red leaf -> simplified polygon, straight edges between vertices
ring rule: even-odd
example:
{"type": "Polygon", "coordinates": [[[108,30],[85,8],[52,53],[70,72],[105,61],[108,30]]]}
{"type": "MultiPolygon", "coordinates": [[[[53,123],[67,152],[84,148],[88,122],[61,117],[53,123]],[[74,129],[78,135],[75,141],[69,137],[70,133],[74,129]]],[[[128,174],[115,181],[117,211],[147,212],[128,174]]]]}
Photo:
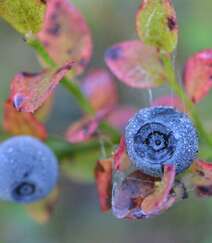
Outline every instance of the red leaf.
{"type": "Polygon", "coordinates": [[[83,117],[83,118],[76,122],[72,124],[71,125],[68,129],[65,136],[68,142],[69,141],[71,143],[79,143],[87,141],[94,135],[98,128],[99,124],[97,120],[93,118],[89,117],[83,117]]]}
{"type": "Polygon", "coordinates": [[[121,166],[124,156],[125,158],[126,152],[126,145],[124,136],[122,136],[120,140],[120,143],[118,148],[115,152],[114,157],[114,170],[119,170],[121,166]]]}
{"type": "Polygon", "coordinates": [[[100,207],[103,212],[104,212],[108,211],[111,207],[111,203],[112,183],[112,159],[108,159],[104,160],[99,160],[97,163],[95,170],[96,184],[99,197],[100,207]]]}
{"type": "Polygon", "coordinates": [[[117,129],[123,130],[127,124],[130,118],[135,114],[136,110],[134,107],[126,106],[118,106],[110,112],[109,116],[107,118],[108,123],[113,127],[117,129]]]}
{"type": "Polygon", "coordinates": [[[65,65],[57,70],[46,70],[42,72],[37,74],[21,73],[17,74],[12,81],[11,86],[11,98],[15,107],[18,111],[29,112],[33,112],[39,108],[43,103],[52,93],[60,81],[66,74],[71,68],[73,63],[72,62],[65,65]]]}
{"type": "Polygon", "coordinates": [[[184,82],[185,88],[187,93],[194,103],[196,103],[202,100],[208,93],[212,86],[212,49],[207,49],[195,54],[191,57],[188,60],[185,66],[184,73],[184,82]]]}
{"type": "Polygon", "coordinates": [[[156,99],[152,102],[152,106],[172,106],[176,108],[180,111],[185,112],[185,106],[182,102],[179,97],[175,96],[163,96],[161,97],[160,97],[156,99]]]}
{"type": "Polygon", "coordinates": [[[101,121],[103,120],[110,110],[108,109],[106,109],[99,112],[94,116],[96,117],[84,117],[70,126],[67,131],[65,136],[66,136],[67,141],[68,141],[71,143],[78,143],[87,141],[92,138],[95,134],[98,128],[101,121]]]}
{"type": "Polygon", "coordinates": [[[31,113],[25,113],[19,112],[13,107],[12,102],[9,100],[5,103],[4,108],[4,120],[3,124],[5,131],[12,134],[13,135],[30,135],[38,138],[44,141],[47,137],[47,133],[45,128],[43,124],[38,121],[31,113]]]}
{"type": "Polygon", "coordinates": [[[105,55],[105,60],[108,66],[114,74],[119,79],[129,86],[134,87],[141,88],[145,88],[156,87],[162,84],[165,80],[165,75],[164,70],[162,64],[160,60],[159,54],[156,48],[145,45],[140,41],[134,40],[136,41],[129,41],[117,44],[112,47],[113,48],[108,49],[105,55]]]}
{"type": "Polygon", "coordinates": [[[88,73],[88,74],[83,80],[81,86],[82,90],[88,98],[94,110],[98,111],[106,107],[110,107],[114,106],[117,102],[118,97],[117,96],[117,90],[114,81],[111,76],[109,72],[103,69],[97,69],[88,73]]]}
{"type": "Polygon", "coordinates": [[[92,43],[91,34],[88,26],[84,18],[81,14],[69,1],[65,0],[51,0],[47,2],[47,10],[45,18],[44,25],[42,31],[38,35],[38,37],[45,46],[47,51],[56,64],[60,66],[68,61],[72,60],[77,62],[72,71],[72,75],[80,74],[85,68],[89,61],[91,57],[92,51],[92,43]]]}
{"type": "Polygon", "coordinates": [[[176,174],[175,171],[175,165],[171,165],[167,164],[168,165],[164,165],[164,174],[162,179],[158,187],[156,187],[154,192],[147,197],[146,197],[142,203],[142,209],[145,215],[149,216],[153,216],[159,214],[164,211],[171,207],[175,202],[176,200],[175,196],[170,196],[171,189],[173,188],[176,174]]]}

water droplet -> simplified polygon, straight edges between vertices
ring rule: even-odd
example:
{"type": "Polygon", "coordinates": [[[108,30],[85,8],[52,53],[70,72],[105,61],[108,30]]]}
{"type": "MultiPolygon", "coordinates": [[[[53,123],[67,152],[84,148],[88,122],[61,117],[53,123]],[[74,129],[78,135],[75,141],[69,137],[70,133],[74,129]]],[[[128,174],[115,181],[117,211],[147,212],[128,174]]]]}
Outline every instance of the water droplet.
{"type": "Polygon", "coordinates": [[[11,146],[7,151],[8,153],[12,153],[13,152],[13,148],[11,146]]]}
{"type": "Polygon", "coordinates": [[[25,98],[21,95],[20,94],[16,94],[13,98],[13,104],[15,108],[19,111],[20,111],[20,110],[25,98]]]}

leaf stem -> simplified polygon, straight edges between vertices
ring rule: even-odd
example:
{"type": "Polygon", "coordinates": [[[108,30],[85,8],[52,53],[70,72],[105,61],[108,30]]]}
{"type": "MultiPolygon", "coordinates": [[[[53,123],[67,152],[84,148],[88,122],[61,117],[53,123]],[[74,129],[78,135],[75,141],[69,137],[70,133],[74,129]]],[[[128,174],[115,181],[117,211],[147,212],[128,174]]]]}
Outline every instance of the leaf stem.
{"type": "Polygon", "coordinates": [[[184,103],[186,107],[186,110],[189,112],[196,127],[199,132],[200,137],[210,146],[212,146],[212,140],[205,129],[199,116],[197,110],[196,110],[194,105],[187,95],[186,94],[184,90],[177,80],[176,77],[175,71],[170,55],[169,55],[162,53],[161,54],[161,59],[163,62],[167,77],[167,81],[170,87],[175,94],[181,98],[181,99],[184,103]]]}

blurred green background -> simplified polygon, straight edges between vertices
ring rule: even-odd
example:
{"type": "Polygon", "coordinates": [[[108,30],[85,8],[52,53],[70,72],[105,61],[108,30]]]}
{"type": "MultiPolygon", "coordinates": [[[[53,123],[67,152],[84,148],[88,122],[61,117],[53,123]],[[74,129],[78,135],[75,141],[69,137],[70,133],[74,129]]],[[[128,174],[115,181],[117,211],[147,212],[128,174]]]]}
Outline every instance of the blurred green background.
{"type": "MultiPolygon", "coordinates": [[[[5,203],[0,203],[0,243],[13,243],[18,242],[27,243],[130,243],[212,243],[212,199],[199,200],[192,197],[178,204],[162,215],[152,219],[134,222],[117,220],[110,213],[105,215],[100,213],[94,184],[81,184],[61,177],[62,190],[60,200],[56,207],[55,213],[49,223],[45,225],[39,225],[29,217],[22,206],[13,205],[5,203]]],[[[72,2],[82,11],[91,27],[94,41],[94,55],[90,67],[104,67],[103,56],[106,48],[119,41],[136,38],[134,19],[135,12],[141,1],[137,0],[73,0],[72,2]]],[[[174,3],[176,7],[180,29],[180,35],[179,46],[176,52],[176,59],[177,71],[180,78],[184,62],[193,52],[212,47],[212,33],[211,29],[212,17],[212,0],[175,0],[174,3]]],[[[0,19],[0,91],[0,113],[2,118],[3,102],[8,95],[9,83],[13,75],[19,71],[36,71],[40,70],[34,51],[24,43],[23,37],[18,34],[0,19]]],[[[58,88],[53,111],[47,123],[49,132],[61,135],[69,124],[80,116],[80,111],[76,103],[63,88],[58,88]]],[[[122,102],[127,104],[131,103],[140,106],[148,105],[148,91],[136,91],[118,83],[122,102]]],[[[208,128],[212,128],[210,121],[212,118],[210,113],[211,95],[203,101],[199,107],[202,116],[208,128]]],[[[153,92],[153,97],[161,93],[166,94],[167,90],[163,88],[153,92]]]]}

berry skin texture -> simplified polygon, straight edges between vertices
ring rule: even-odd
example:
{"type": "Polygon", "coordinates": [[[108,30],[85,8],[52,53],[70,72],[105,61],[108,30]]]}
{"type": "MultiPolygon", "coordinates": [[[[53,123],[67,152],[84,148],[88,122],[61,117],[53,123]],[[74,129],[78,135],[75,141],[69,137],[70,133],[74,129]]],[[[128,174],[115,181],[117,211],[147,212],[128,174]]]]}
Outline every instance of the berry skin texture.
{"type": "Polygon", "coordinates": [[[58,176],[58,162],[55,156],[51,150],[43,143],[37,139],[29,136],[17,136],[9,139],[4,142],[0,145],[0,199],[12,202],[21,203],[26,204],[35,202],[45,197],[52,191],[55,186],[57,182],[58,176]]]}
{"type": "Polygon", "coordinates": [[[148,175],[159,177],[161,177],[163,173],[163,165],[168,164],[175,164],[177,174],[181,173],[189,167],[197,156],[198,150],[198,138],[196,130],[188,116],[184,113],[177,111],[174,107],[159,106],[157,107],[153,107],[142,109],[130,120],[125,130],[125,137],[128,155],[131,160],[133,165],[148,175]]]}

